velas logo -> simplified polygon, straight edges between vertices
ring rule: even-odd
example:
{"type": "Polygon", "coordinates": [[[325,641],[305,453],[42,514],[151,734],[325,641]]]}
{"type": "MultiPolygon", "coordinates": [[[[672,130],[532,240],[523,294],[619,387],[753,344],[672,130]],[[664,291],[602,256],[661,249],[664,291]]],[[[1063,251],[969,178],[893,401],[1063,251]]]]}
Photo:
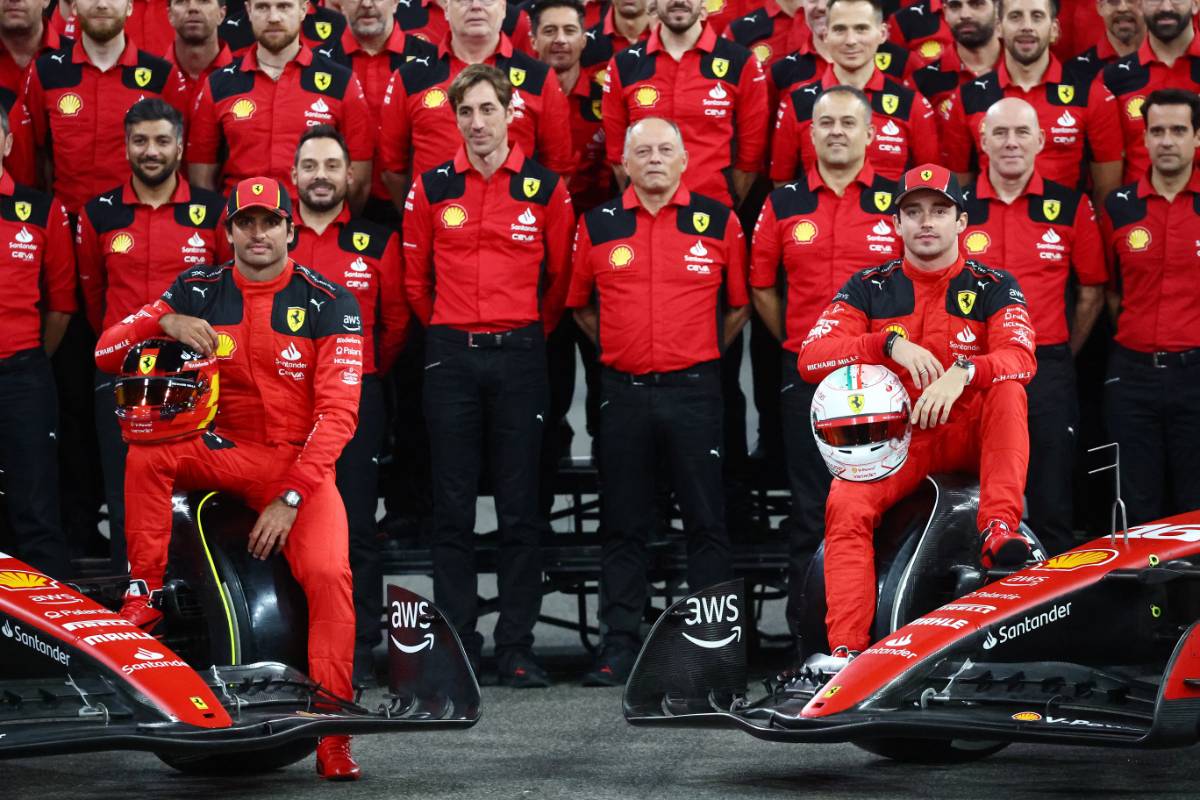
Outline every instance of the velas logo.
{"type": "Polygon", "coordinates": [[[126,253],[133,249],[134,245],[134,239],[128,232],[120,232],[110,240],[109,249],[111,253],[120,254],[126,253]]]}
{"type": "Polygon", "coordinates": [[[256,110],[256,105],[250,98],[242,98],[235,102],[231,108],[231,113],[235,120],[245,120],[251,118],[256,110]]]}
{"type": "Polygon", "coordinates": [[[935,59],[941,55],[943,48],[940,42],[933,40],[928,40],[920,45],[918,51],[923,58],[928,59],[935,59]]]}
{"type": "Polygon", "coordinates": [[[1142,227],[1137,227],[1130,231],[1126,237],[1127,244],[1132,251],[1144,251],[1148,247],[1152,240],[1149,231],[1142,227]]]}
{"type": "Polygon", "coordinates": [[[625,269],[634,259],[635,255],[633,249],[626,245],[618,245],[610,251],[609,258],[610,264],[616,269],[625,269]]]}
{"type": "Polygon", "coordinates": [[[1117,550],[1104,548],[1100,549],[1074,550],[1051,558],[1033,567],[1033,571],[1074,571],[1082,568],[1099,566],[1109,563],[1117,557],[1117,550]]]}
{"type": "Polygon", "coordinates": [[[441,219],[444,225],[448,229],[454,229],[461,228],[467,219],[467,211],[461,206],[456,204],[452,204],[443,209],[441,215],[441,219]]]}
{"type": "Polygon", "coordinates": [[[907,329],[901,323],[892,323],[884,327],[884,332],[890,333],[894,332],[903,338],[908,339],[909,337],[907,329]]]}
{"type": "Polygon", "coordinates": [[[792,229],[792,238],[796,243],[807,245],[814,241],[819,232],[817,225],[810,220],[805,219],[797,222],[792,229]]]}
{"type": "Polygon", "coordinates": [[[659,92],[655,87],[647,85],[638,88],[633,95],[634,102],[639,106],[643,108],[649,108],[655,106],[659,99],[659,92]]]}
{"type": "Polygon", "coordinates": [[[975,231],[968,235],[965,240],[964,245],[968,253],[974,255],[986,252],[990,244],[990,238],[984,231],[975,231]]]}
{"type": "Polygon", "coordinates": [[[1022,722],[1036,722],[1040,721],[1044,718],[1040,713],[1032,711],[1024,711],[1013,714],[1011,718],[1015,721],[1022,722]]]}
{"type": "Polygon", "coordinates": [[[218,358],[230,358],[237,348],[237,342],[232,335],[223,331],[218,333],[218,341],[215,353],[218,358]]]}
{"type": "Polygon", "coordinates": [[[57,106],[60,113],[66,116],[74,116],[78,114],[82,107],[83,103],[79,95],[74,93],[66,93],[59,98],[57,106]]]}
{"type": "Polygon", "coordinates": [[[58,588],[57,582],[46,576],[32,571],[16,570],[0,571],[0,588],[10,591],[24,591],[40,589],[58,588]]]}
{"type": "Polygon", "coordinates": [[[439,88],[433,88],[426,92],[422,99],[422,103],[425,108],[436,108],[444,105],[447,101],[447,97],[446,92],[439,88]]]}

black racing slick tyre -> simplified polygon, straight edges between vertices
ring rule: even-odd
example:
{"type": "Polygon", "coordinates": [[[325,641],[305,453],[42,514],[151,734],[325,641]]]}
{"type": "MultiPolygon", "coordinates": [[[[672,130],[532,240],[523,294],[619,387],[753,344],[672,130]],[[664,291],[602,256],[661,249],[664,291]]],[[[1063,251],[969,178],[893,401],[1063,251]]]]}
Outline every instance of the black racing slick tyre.
{"type": "Polygon", "coordinates": [[[863,750],[890,759],[903,762],[925,764],[957,764],[981,760],[1007,747],[1009,743],[990,741],[922,739],[912,738],[877,738],[853,741],[853,744],[863,750]]]}

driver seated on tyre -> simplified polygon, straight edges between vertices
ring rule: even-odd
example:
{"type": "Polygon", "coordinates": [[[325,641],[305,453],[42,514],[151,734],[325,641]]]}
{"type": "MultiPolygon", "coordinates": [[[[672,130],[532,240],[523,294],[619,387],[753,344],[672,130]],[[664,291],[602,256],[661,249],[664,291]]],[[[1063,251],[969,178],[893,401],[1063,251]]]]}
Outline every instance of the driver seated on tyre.
{"type": "Polygon", "coordinates": [[[814,399],[813,428],[834,479],[826,504],[825,569],[829,655],[817,654],[805,664],[824,671],[835,671],[868,646],[875,605],[873,534],[885,510],[915,490],[931,471],[978,471],[981,485],[978,521],[983,566],[1023,564],[1031,548],[1019,531],[1029,450],[1025,389],[1036,370],[1034,334],[1021,289],[1011,274],[962,257],[957,239],[967,224],[960,187],[952,172],[928,163],[905,172],[899,187],[894,223],[904,244],[904,257],[855,274],[837,293],[802,344],[798,372],[808,381],[843,386],[820,406],[821,390],[814,399]],[[897,414],[890,396],[902,392],[916,400],[897,414]]]}
{"type": "MultiPolygon", "coordinates": [[[[172,523],[172,490],[214,489],[238,495],[260,514],[248,537],[248,551],[260,560],[281,552],[308,600],[308,674],[329,692],[350,699],[355,625],[346,513],[334,481],[334,463],[356,428],[362,367],[362,327],[357,302],[346,290],[287,257],[294,231],[290,198],[278,181],[259,176],[239,182],[229,196],[225,226],[235,255],[233,262],[187,269],[159,298],[105,331],[97,344],[96,363],[104,372],[124,371],[118,404],[130,446],[126,464],[126,529],[131,582],[120,616],[148,630],[163,617],[149,598],[162,587],[172,523]],[[190,354],[214,358],[220,373],[210,373],[201,360],[166,353],[144,341],[166,336],[182,344],[190,354]],[[179,368],[156,376],[160,357],[179,368]],[[139,413],[138,405],[160,405],[159,412],[139,413]],[[196,411],[201,400],[215,416],[196,411]],[[140,387],[135,377],[140,370],[148,377],[140,387]],[[161,441],[146,429],[158,424],[161,441]]],[[[356,780],[361,772],[351,755],[349,736],[325,736],[317,746],[317,772],[322,778],[356,780]]]]}

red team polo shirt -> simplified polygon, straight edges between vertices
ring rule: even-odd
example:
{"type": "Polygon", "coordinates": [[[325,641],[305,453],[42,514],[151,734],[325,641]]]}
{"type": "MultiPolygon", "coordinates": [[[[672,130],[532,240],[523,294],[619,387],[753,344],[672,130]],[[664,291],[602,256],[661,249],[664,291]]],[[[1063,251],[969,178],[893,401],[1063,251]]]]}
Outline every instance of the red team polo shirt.
{"type": "Polygon", "coordinates": [[[738,308],[749,303],[746,281],[744,236],[736,215],[719,201],[692,193],[681,183],[669,203],[652,216],[642,205],[632,185],[622,195],[590,211],[580,219],[576,236],[573,273],[568,303],[573,309],[588,306],[595,299],[599,310],[599,359],[602,364],[631,375],[675,371],[720,358],[723,334],[722,289],[727,307],[738,308]]]}
{"type": "MultiPolygon", "coordinates": [[[[926,97],[943,120],[948,117],[955,90],[961,86],[980,77],[964,66],[956,46],[944,48],[941,57],[912,72],[913,85],[926,97]]],[[[1004,61],[1002,49],[993,66],[992,71],[1004,61]]]]}
{"type": "Polygon", "coordinates": [[[996,196],[985,171],[964,194],[969,223],[959,240],[967,257],[988,265],[1001,266],[1016,278],[1028,301],[1028,310],[1039,346],[1064,344],[1069,338],[1066,298],[1068,278],[1073,269],[1078,284],[1089,286],[1104,284],[1108,277],[1105,257],[1093,208],[1087,197],[1065,186],[1046,180],[1035,171],[1022,195],[1009,205],[996,196]]]}
{"type": "Polygon", "coordinates": [[[3,277],[5,291],[0,293],[0,360],[21,351],[42,346],[42,311],[69,313],[76,311],[75,288],[75,264],[68,219],[60,203],[49,195],[15,184],[8,172],[0,174],[0,241],[8,242],[0,257],[0,273],[3,277]]]}
{"type": "Polygon", "coordinates": [[[1126,348],[1144,353],[1183,351],[1200,347],[1200,304],[1197,300],[1197,276],[1200,270],[1200,196],[1200,175],[1193,173],[1188,186],[1169,202],[1152,188],[1148,175],[1109,194],[1105,202],[1106,216],[1102,221],[1105,238],[1114,259],[1114,276],[1121,293],[1121,308],[1114,341],[1126,348]]]}
{"type": "Polygon", "coordinates": [[[750,49],[764,68],[793,52],[805,52],[809,49],[812,33],[805,19],[803,11],[798,9],[795,16],[787,16],[775,0],[767,0],[761,6],[730,22],[723,35],[750,49]]]}
{"type": "Polygon", "coordinates": [[[222,44],[216,57],[202,72],[198,77],[194,79],[179,66],[175,53],[175,48],[173,40],[163,57],[175,67],[179,73],[185,87],[185,118],[189,118],[200,90],[212,73],[229,65],[233,60],[233,56],[227,45],[222,44]]]}
{"type": "Polygon", "coordinates": [[[364,374],[386,374],[403,348],[410,316],[404,292],[399,237],[394,231],[361,218],[352,218],[348,207],[319,235],[304,223],[297,203],[295,224],[296,234],[289,253],[292,259],[307,264],[324,277],[345,287],[357,300],[361,314],[363,342],[362,362],[364,374]]]}
{"type": "Polygon", "coordinates": [[[186,88],[180,74],[167,61],[136,48],[130,39],[114,67],[103,73],[94,66],[81,45],[71,43],[59,50],[39,56],[29,70],[24,101],[31,120],[33,142],[40,148],[53,148],[55,192],[69,212],[76,212],[89,199],[123,181],[130,173],[125,151],[123,119],[129,107],[140,99],[159,96],[184,112],[186,88]]]}
{"type": "Polygon", "coordinates": [[[413,184],[406,202],[404,221],[405,282],[409,301],[415,315],[425,325],[444,325],[471,332],[509,331],[541,320],[548,334],[558,325],[570,280],[570,244],[574,221],[573,207],[563,179],[525,156],[519,146],[513,146],[504,164],[487,180],[473,167],[461,145],[454,159],[422,174],[413,184]]]}
{"type": "Polygon", "coordinates": [[[677,63],[662,47],[656,28],[645,45],[637,45],[615,55],[608,68],[602,111],[608,161],[613,164],[621,163],[626,128],[639,120],[653,116],[672,120],[680,126],[689,158],[689,180],[695,191],[729,203],[731,199],[727,171],[731,167],[748,172],[761,172],[767,144],[768,122],[766,78],[758,61],[747,48],[726,39],[719,39],[714,29],[706,24],[698,41],[677,63]]]}
{"type": "Polygon", "coordinates": [[[223,262],[233,255],[221,222],[225,199],[217,193],[190,186],[180,175],[176,189],[169,201],[156,208],[141,203],[130,181],[89,201],[80,212],[76,236],[79,277],[88,320],[95,332],[101,332],[160,296],[184,269],[223,262]]]}
{"type": "MultiPolygon", "coordinates": [[[[448,95],[449,84],[468,65],[454,56],[448,36],[440,44],[437,55],[417,57],[400,67],[391,78],[381,112],[380,156],[382,169],[396,173],[420,174],[454,157],[462,142],[448,95]]],[[[509,130],[510,144],[519,145],[523,151],[534,153],[546,167],[561,174],[569,174],[573,169],[567,105],[556,77],[547,65],[513,48],[507,37],[501,35],[496,53],[485,61],[506,73],[514,90],[512,103],[514,118],[509,130]]]]}
{"type": "MultiPolygon", "coordinates": [[[[398,0],[395,18],[406,34],[412,35],[431,43],[437,43],[449,37],[450,29],[443,7],[435,0],[398,0]]],[[[501,26],[502,36],[509,38],[515,48],[532,56],[530,19],[520,6],[509,4],[501,26]]]]}
{"type": "Polygon", "coordinates": [[[918,54],[928,62],[941,57],[943,52],[953,47],[954,43],[952,32],[946,24],[942,12],[942,0],[921,0],[895,12],[888,22],[890,40],[918,54]]]}
{"type": "Polygon", "coordinates": [[[605,146],[605,134],[601,118],[603,90],[602,85],[582,73],[567,98],[570,113],[574,171],[568,179],[568,187],[577,212],[581,213],[612,197],[614,190],[614,175],[606,159],[605,146]]]}
{"type": "Polygon", "coordinates": [[[223,145],[229,149],[221,170],[224,191],[228,192],[240,179],[262,174],[280,181],[294,197],[295,191],[290,175],[299,138],[310,125],[330,124],[344,136],[352,161],[370,161],[373,155],[375,131],[361,87],[349,69],[303,48],[285,68],[276,82],[258,67],[254,47],[228,65],[209,76],[197,97],[190,124],[187,155],[191,164],[219,164],[223,145]]]}
{"type": "MultiPolygon", "coordinates": [[[[910,163],[939,162],[938,135],[932,107],[922,95],[886,77],[876,68],[864,90],[871,102],[875,136],[867,150],[868,160],[876,171],[892,180],[898,180],[910,163]]],[[[789,181],[802,171],[807,172],[816,164],[816,153],[809,133],[814,105],[821,93],[839,83],[832,68],[820,79],[798,87],[781,101],[772,146],[770,177],[775,181],[789,181]]]]}
{"type": "Polygon", "coordinates": [[[986,172],[987,159],[980,146],[982,120],[991,105],[1001,99],[1012,97],[1025,100],[1033,106],[1045,135],[1045,147],[1036,159],[1037,171],[1049,179],[1071,187],[1078,185],[1087,142],[1091,162],[1121,161],[1123,150],[1116,101],[1101,81],[1078,78],[1065,70],[1052,56],[1042,81],[1027,92],[1011,81],[1003,57],[996,70],[964,84],[955,92],[943,130],[944,166],[958,173],[972,170],[972,156],[978,153],[978,172],[986,172]]]}
{"type": "Polygon", "coordinates": [[[1164,88],[1179,88],[1200,93],[1200,35],[1194,38],[1187,52],[1178,58],[1172,66],[1167,66],[1154,54],[1148,34],[1138,51],[1107,65],[1102,72],[1104,84],[1117,99],[1125,152],[1124,182],[1134,183],[1149,170],[1150,163],[1144,142],[1144,121],[1142,115],[1142,106],[1147,96],[1154,90],[1164,88]]]}
{"type": "Polygon", "coordinates": [[[855,272],[898,257],[904,248],[890,220],[896,183],[876,174],[867,163],[840,197],[826,185],[817,168],[810,169],[805,178],[774,190],[764,205],[754,231],[751,255],[750,285],[759,288],[780,287],[786,306],[784,347],[796,354],[816,319],[832,297],[855,272]]]}

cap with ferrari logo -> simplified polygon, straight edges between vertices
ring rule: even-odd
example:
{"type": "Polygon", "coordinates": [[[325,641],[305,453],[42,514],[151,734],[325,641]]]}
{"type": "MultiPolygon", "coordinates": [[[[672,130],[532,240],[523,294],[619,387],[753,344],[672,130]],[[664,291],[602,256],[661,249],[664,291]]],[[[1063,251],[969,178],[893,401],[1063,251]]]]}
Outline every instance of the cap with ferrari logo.
{"type": "Polygon", "coordinates": [[[292,216],[292,204],[286,190],[277,180],[260,176],[244,179],[235,185],[229,196],[227,211],[227,218],[231,219],[240,212],[250,208],[264,208],[290,220],[292,216]]]}
{"type": "Polygon", "coordinates": [[[923,189],[933,190],[945,196],[959,208],[963,208],[962,189],[954,173],[944,167],[928,163],[909,169],[900,179],[896,201],[897,208],[908,194],[923,189]]]}

